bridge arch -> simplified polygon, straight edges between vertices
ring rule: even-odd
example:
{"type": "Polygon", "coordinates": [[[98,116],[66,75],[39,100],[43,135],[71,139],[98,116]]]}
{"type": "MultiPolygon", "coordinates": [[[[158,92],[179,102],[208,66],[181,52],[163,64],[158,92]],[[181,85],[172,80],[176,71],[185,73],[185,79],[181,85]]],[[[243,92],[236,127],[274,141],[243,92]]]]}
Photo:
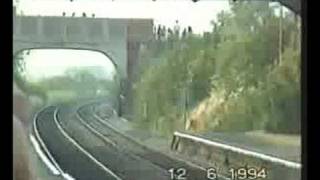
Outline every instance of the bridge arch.
{"type": "MultiPolygon", "coordinates": [[[[131,71],[127,64],[132,64],[132,62],[137,62],[137,58],[136,53],[129,49],[129,45],[136,42],[139,43],[148,41],[152,39],[153,21],[150,19],[120,19],[98,18],[68,17],[35,16],[17,16],[14,8],[13,27],[13,54],[23,49],[32,48],[43,48],[47,47],[54,48],[71,48],[92,49],[104,52],[117,64],[120,74],[122,78],[129,78],[131,71]]],[[[134,49],[137,51],[140,49],[134,49]]]]}

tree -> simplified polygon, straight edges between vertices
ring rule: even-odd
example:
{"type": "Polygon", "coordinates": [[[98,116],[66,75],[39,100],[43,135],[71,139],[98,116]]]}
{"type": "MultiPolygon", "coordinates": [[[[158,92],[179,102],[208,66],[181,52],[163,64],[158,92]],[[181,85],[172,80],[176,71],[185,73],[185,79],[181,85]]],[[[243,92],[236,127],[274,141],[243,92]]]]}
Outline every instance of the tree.
{"type": "Polygon", "coordinates": [[[14,80],[19,88],[24,92],[25,92],[27,96],[32,96],[34,95],[40,97],[46,104],[47,98],[47,97],[46,93],[43,88],[42,88],[34,83],[30,82],[28,78],[27,77],[26,67],[25,56],[28,56],[30,53],[31,52],[27,50],[20,53],[15,56],[13,62],[13,76],[14,80]]]}
{"type": "MultiPolygon", "coordinates": [[[[243,131],[257,129],[264,129],[274,132],[299,132],[299,111],[300,93],[299,85],[300,63],[298,46],[299,38],[298,26],[291,13],[281,18],[275,15],[274,7],[270,7],[268,2],[237,1],[231,4],[231,12],[222,12],[218,14],[217,20],[212,22],[213,27],[212,32],[201,36],[189,36],[185,39],[176,39],[171,47],[158,50],[154,45],[146,51],[141,61],[144,65],[139,80],[136,85],[135,94],[135,114],[140,123],[158,131],[164,126],[172,130],[181,128],[183,117],[186,113],[190,117],[207,121],[209,130],[243,131]],[[148,118],[143,118],[144,108],[141,104],[148,104],[148,118]],[[188,108],[180,108],[187,103],[188,108]],[[278,56],[280,51],[282,57],[278,56]],[[278,59],[282,59],[280,64],[278,59]]],[[[164,45],[169,46],[169,39],[164,45]]]]}

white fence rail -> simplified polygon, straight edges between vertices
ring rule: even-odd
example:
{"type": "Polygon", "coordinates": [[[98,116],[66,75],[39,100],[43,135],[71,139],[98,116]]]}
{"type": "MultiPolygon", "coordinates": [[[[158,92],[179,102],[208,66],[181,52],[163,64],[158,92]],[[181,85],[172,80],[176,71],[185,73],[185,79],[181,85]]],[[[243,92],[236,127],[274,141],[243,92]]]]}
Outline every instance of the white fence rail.
{"type": "Polygon", "coordinates": [[[195,157],[197,159],[205,160],[209,164],[214,163],[219,169],[220,167],[222,173],[228,173],[228,169],[231,167],[235,167],[235,168],[243,166],[250,167],[255,167],[259,168],[267,167],[269,175],[267,179],[274,180],[301,180],[301,170],[302,166],[301,163],[294,162],[282,159],[268,155],[225,144],[217,142],[211,141],[207,139],[184,133],[178,132],[174,132],[174,133],[171,145],[171,149],[180,153],[195,157]]]}

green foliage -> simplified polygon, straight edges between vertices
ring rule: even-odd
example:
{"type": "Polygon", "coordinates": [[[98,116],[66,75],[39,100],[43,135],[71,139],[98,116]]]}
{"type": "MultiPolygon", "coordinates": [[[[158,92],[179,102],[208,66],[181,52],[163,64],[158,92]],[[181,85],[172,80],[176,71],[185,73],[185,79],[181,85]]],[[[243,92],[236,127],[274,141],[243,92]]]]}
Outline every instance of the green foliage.
{"type": "Polygon", "coordinates": [[[300,35],[297,19],[289,12],[283,19],[282,39],[283,43],[281,65],[279,58],[279,17],[275,15],[273,8],[266,2],[241,2],[231,3],[231,12],[220,12],[216,22],[212,21],[213,28],[211,33],[200,36],[193,35],[185,39],[170,39],[164,42],[153,42],[141,56],[141,74],[134,90],[134,112],[138,124],[153,131],[160,132],[167,134],[175,130],[184,128],[184,115],[197,117],[194,112],[201,112],[200,105],[208,102],[205,116],[198,115],[198,120],[207,122],[206,130],[225,131],[244,131],[258,129],[264,129],[271,132],[290,133],[300,133],[300,53],[299,49],[300,35]],[[217,99],[223,99],[223,104],[216,103],[217,99]]]}
{"type": "Polygon", "coordinates": [[[19,66],[16,66],[16,71],[14,71],[14,77],[17,84],[27,95],[32,96],[36,96],[42,99],[45,103],[49,104],[56,103],[65,103],[83,99],[95,98],[102,97],[106,97],[110,95],[116,96],[119,91],[119,82],[115,79],[98,78],[87,68],[74,68],[68,69],[65,75],[57,76],[53,76],[49,78],[44,78],[36,82],[31,81],[24,77],[23,68],[19,68],[19,66]]]}

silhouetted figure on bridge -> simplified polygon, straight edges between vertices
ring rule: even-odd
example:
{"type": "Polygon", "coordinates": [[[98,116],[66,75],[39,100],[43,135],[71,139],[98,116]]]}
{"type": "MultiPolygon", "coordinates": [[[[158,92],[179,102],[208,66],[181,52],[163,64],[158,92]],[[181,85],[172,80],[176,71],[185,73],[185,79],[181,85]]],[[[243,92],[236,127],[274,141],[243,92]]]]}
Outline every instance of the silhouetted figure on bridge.
{"type": "Polygon", "coordinates": [[[86,17],[86,13],[84,11],[82,14],[82,17],[86,17]]]}
{"type": "Polygon", "coordinates": [[[166,28],[164,25],[161,30],[161,40],[165,41],[164,40],[166,39],[166,28]]]}
{"type": "Polygon", "coordinates": [[[155,26],[153,26],[153,33],[154,39],[156,39],[157,31],[157,27],[155,26]]]}
{"type": "Polygon", "coordinates": [[[72,15],[72,17],[75,17],[75,12],[73,12],[72,15]]]}
{"type": "Polygon", "coordinates": [[[190,26],[188,26],[188,34],[192,34],[193,32],[192,27],[190,26]]]}
{"type": "Polygon", "coordinates": [[[180,32],[180,28],[179,21],[177,20],[175,21],[174,32],[175,36],[179,38],[180,32]]]}
{"type": "Polygon", "coordinates": [[[173,47],[173,42],[174,34],[172,29],[170,28],[168,28],[167,31],[167,37],[168,43],[168,47],[171,48],[173,47]]]}
{"type": "Polygon", "coordinates": [[[172,37],[173,33],[172,29],[170,28],[168,28],[167,32],[168,30],[167,34],[168,32],[168,38],[172,37]]]}
{"type": "Polygon", "coordinates": [[[161,34],[161,27],[162,26],[158,25],[157,32],[157,40],[160,40],[161,34]]]}
{"type": "Polygon", "coordinates": [[[182,38],[186,38],[187,34],[187,30],[188,29],[184,28],[182,34],[182,38]]]}
{"type": "Polygon", "coordinates": [[[95,14],[93,12],[92,17],[93,18],[95,18],[95,14]]]}
{"type": "Polygon", "coordinates": [[[65,11],[64,13],[63,11],[62,16],[65,17],[66,15],[65,11]]]}

